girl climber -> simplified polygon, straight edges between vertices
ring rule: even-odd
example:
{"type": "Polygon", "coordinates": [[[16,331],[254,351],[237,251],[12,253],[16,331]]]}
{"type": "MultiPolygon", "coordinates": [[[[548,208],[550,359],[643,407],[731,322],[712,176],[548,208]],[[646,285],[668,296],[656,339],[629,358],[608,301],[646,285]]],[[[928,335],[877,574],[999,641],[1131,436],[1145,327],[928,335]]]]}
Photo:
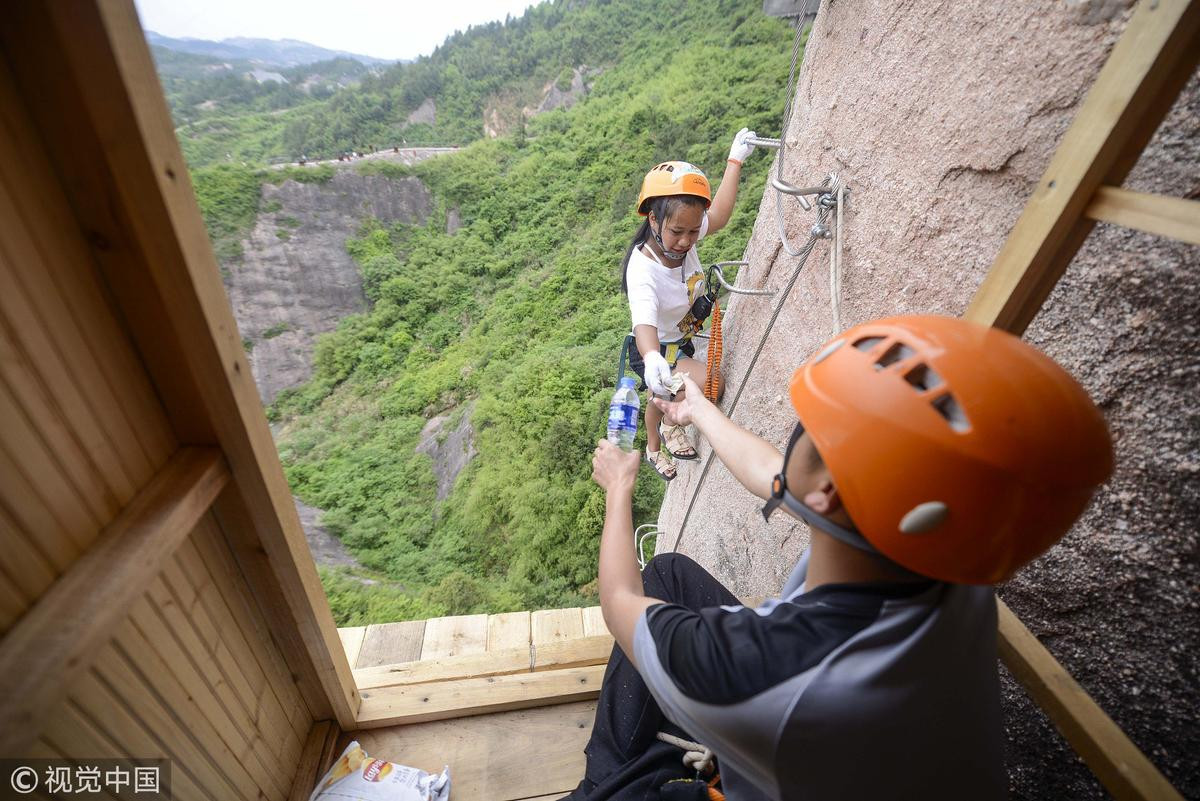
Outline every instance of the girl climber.
{"type": "MultiPolygon", "coordinates": [[[[629,347],[630,366],[654,395],[670,397],[671,367],[687,373],[699,386],[705,383],[705,367],[694,359],[690,313],[692,304],[703,292],[703,271],[696,250],[697,241],[727,225],[734,207],[742,162],[755,148],[747,140],[756,135],[745,127],[734,137],[724,174],[714,199],[705,173],[687,162],[675,161],[659,164],[646,173],[638,200],[638,213],[646,218],[634,236],[622,263],[622,289],[628,297],[631,314],[631,335],[636,347],[629,347]]],[[[665,481],[671,481],[677,473],[672,459],[695,460],[699,454],[680,425],[664,429],[665,450],[658,434],[662,414],[655,404],[646,402],[647,459],[665,481]]],[[[675,393],[679,401],[685,390],[675,393]]]]}

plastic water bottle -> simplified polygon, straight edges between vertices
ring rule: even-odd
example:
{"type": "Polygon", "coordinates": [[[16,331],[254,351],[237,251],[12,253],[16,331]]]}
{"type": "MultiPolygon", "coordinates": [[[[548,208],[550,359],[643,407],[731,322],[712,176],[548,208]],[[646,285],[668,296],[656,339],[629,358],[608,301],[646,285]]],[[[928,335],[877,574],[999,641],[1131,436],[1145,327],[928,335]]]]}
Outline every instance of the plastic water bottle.
{"type": "Polygon", "coordinates": [[[640,405],[639,398],[635,388],[635,380],[631,377],[622,377],[610,403],[607,432],[607,440],[627,452],[632,451],[637,429],[637,423],[640,405]]]}

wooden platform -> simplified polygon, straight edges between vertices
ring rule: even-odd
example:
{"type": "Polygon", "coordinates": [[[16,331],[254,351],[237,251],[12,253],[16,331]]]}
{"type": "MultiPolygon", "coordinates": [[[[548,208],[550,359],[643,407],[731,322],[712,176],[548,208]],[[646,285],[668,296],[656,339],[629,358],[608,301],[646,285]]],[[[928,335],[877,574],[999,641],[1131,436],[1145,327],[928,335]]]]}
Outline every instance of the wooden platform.
{"type": "Polygon", "coordinates": [[[599,681],[613,643],[598,607],[448,617],[338,629],[364,703],[359,722],[365,727],[343,735],[329,758],[341,752],[351,740],[357,740],[371,756],[434,772],[450,766],[453,799],[487,798],[496,801],[544,801],[559,798],[576,787],[584,772],[583,749],[591,732],[599,681]],[[387,720],[398,716],[415,722],[371,728],[371,719],[387,720]],[[532,699],[554,696],[553,705],[529,707],[532,699]],[[412,699],[412,712],[402,708],[412,699]]]}
{"type": "Polygon", "coordinates": [[[351,668],[358,669],[482,654],[519,648],[538,647],[564,641],[608,634],[598,606],[588,607],[435,618],[425,621],[406,621],[338,629],[351,668]]]}

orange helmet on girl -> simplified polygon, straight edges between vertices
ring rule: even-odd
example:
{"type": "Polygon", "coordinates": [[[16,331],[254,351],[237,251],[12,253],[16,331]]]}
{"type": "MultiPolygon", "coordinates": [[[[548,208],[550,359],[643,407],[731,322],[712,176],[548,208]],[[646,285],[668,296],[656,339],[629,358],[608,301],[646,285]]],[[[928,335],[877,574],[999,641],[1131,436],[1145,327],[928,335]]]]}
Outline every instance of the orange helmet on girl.
{"type": "Polygon", "coordinates": [[[657,197],[680,195],[690,195],[702,199],[706,209],[711,203],[711,188],[707,178],[701,170],[688,162],[680,161],[670,161],[656,165],[644,177],[637,205],[638,213],[643,216],[649,215],[648,200],[657,197]]]}
{"type": "Polygon", "coordinates": [[[1113,453],[1104,418],[1083,389],[1064,369],[1036,349],[1004,331],[955,318],[905,315],[851,327],[795,372],[789,387],[793,406],[826,465],[847,513],[870,546],[901,566],[930,577],[958,583],[992,584],[1006,579],[1061,538],[1086,507],[1094,491],[1112,473],[1113,453]]]}

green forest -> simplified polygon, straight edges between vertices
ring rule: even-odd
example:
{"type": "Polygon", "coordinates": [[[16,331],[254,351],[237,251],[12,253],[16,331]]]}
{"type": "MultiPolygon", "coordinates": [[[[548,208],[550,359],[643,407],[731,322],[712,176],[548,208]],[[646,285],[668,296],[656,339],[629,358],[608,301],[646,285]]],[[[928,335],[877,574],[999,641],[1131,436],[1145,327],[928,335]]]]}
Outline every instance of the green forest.
{"type": "MultiPolygon", "coordinates": [[[[431,190],[436,208],[425,226],[364,224],[347,245],[361,269],[370,308],[318,340],[312,381],[282,394],[268,410],[287,477],[299,498],[325,511],[324,521],[367,569],[321,571],[338,625],[594,603],[604,495],[590,479],[592,450],[603,434],[619,348],[630,322],[617,267],[639,220],[633,208],[642,176],[651,165],[671,158],[693,161],[719,181],[732,135],[743,126],[778,136],[793,35],[788,22],[763,16],[759,0],[703,2],[554,2],[531,8],[523,17],[459,32],[428,57],[362,78],[360,85],[271,114],[249,102],[240,116],[228,110],[179,129],[210,235],[226,269],[236,269],[241,238],[260,210],[260,186],[266,180],[329,180],[333,168],[263,170],[273,154],[305,152],[311,159],[369,142],[388,147],[396,137],[465,144],[463,150],[409,167],[374,163],[356,167],[394,176],[417,175],[431,190]],[[430,417],[447,414],[452,425],[470,410],[477,454],[441,503],[429,457],[414,450],[430,417]],[[524,103],[533,90],[589,67],[589,94],[573,108],[538,114],[497,139],[483,137],[484,109],[497,102],[524,103]],[[403,120],[429,96],[437,103],[437,122],[417,129],[403,120]],[[455,209],[462,227],[447,234],[446,215],[455,209]]],[[[747,161],[730,226],[699,245],[703,263],[741,257],[760,200],[772,154],[758,152],[747,161]]],[[[655,521],[665,486],[645,463],[635,496],[635,524],[655,521]]]]}

